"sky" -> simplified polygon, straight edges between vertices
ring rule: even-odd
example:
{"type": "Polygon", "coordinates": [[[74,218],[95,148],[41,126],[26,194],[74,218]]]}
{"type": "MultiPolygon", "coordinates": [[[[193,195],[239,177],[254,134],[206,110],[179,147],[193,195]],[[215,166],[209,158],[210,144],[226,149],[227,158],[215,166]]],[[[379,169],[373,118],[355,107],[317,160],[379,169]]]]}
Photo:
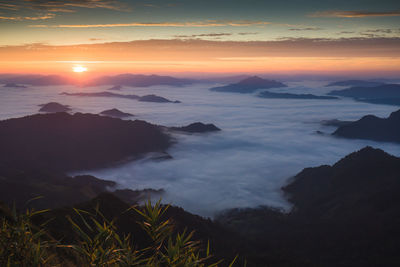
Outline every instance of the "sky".
{"type": "Polygon", "coordinates": [[[87,74],[122,73],[128,72],[137,73],[239,73],[334,74],[370,75],[398,77],[400,72],[400,1],[341,0],[333,1],[296,0],[278,1],[247,0],[243,1],[227,0],[81,0],[24,0],[0,1],[0,73],[71,73],[72,68],[80,65],[88,69],[87,74]]]}

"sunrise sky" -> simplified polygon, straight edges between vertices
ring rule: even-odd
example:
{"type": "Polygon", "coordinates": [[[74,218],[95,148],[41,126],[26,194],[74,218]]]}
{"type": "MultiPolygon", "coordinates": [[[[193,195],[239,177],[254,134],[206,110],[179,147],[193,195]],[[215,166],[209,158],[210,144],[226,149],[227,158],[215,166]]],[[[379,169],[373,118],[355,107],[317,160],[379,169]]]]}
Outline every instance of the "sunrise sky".
{"type": "Polygon", "coordinates": [[[87,74],[94,75],[108,73],[242,73],[321,74],[399,77],[400,69],[400,1],[352,1],[348,0],[328,1],[298,0],[274,1],[248,0],[244,1],[226,0],[148,0],[56,0],[28,0],[0,1],[0,73],[73,73],[74,68],[87,68],[87,74]]]}

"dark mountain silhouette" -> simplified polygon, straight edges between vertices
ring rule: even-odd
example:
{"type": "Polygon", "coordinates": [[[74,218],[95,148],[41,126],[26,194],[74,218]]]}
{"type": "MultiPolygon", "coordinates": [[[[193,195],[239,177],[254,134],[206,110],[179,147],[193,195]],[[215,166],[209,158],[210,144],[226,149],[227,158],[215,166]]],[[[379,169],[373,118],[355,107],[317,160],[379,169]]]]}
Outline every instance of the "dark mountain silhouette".
{"type": "MultiPolygon", "coordinates": [[[[120,74],[122,75],[110,76],[104,76],[92,79],[85,84],[87,86],[111,85],[118,86],[126,86],[145,87],[157,85],[180,86],[192,84],[195,80],[177,78],[169,76],[150,75],[130,74],[120,74]]],[[[58,75],[6,75],[0,78],[0,83],[9,83],[33,85],[40,86],[63,85],[67,85],[82,84],[76,80],[66,77],[58,75]]]]}
{"type": "Polygon", "coordinates": [[[141,97],[141,96],[130,94],[132,95],[119,94],[105,91],[105,92],[84,93],[80,92],[81,93],[70,93],[64,92],[60,94],[69,96],[90,97],[110,97],[123,98],[137,100],[142,102],[146,102],[167,103],[182,103],[179,101],[172,101],[162,97],[155,95],[146,95],[141,97]]]}
{"type": "Polygon", "coordinates": [[[275,255],[284,254],[282,261],[270,266],[360,266],[397,266],[399,260],[398,249],[400,245],[400,232],[397,225],[400,220],[400,197],[398,193],[400,189],[400,159],[390,155],[381,150],[367,147],[359,151],[352,153],[331,166],[326,165],[313,168],[307,168],[295,176],[283,190],[295,207],[290,213],[286,213],[266,207],[262,207],[254,209],[234,209],[223,214],[217,219],[221,224],[226,225],[231,229],[240,233],[251,241],[242,240],[249,249],[244,254],[248,260],[248,266],[260,266],[271,258],[267,251],[275,255]]]}
{"type": "MultiPolygon", "coordinates": [[[[345,157],[331,166],[326,165],[318,167],[305,169],[295,176],[283,190],[295,207],[291,212],[285,213],[275,209],[264,207],[249,209],[234,209],[221,214],[214,222],[189,213],[180,208],[171,206],[165,215],[175,223],[177,230],[195,230],[195,237],[206,244],[209,239],[215,255],[225,258],[239,254],[242,259],[246,259],[248,266],[323,266],[329,267],[343,266],[366,267],[379,266],[397,266],[399,258],[398,251],[400,244],[400,232],[397,225],[400,220],[400,197],[398,193],[400,189],[400,159],[390,155],[381,150],[367,147],[345,157]]],[[[118,197],[111,194],[103,193],[91,201],[76,205],[73,207],[91,212],[97,207],[107,219],[115,219],[118,232],[134,235],[138,244],[146,246],[146,240],[140,227],[135,223],[139,218],[137,213],[128,211],[129,205],[121,200],[123,193],[118,197]]],[[[77,216],[72,208],[68,207],[54,210],[35,219],[40,223],[52,218],[48,227],[53,237],[69,241],[74,237],[71,226],[65,218],[68,215],[73,217],[77,216]]],[[[87,189],[93,178],[88,177],[83,179],[87,189]]]]}
{"type": "Polygon", "coordinates": [[[338,99],[337,97],[329,96],[319,96],[311,94],[302,94],[282,93],[277,93],[266,91],[264,91],[260,93],[259,92],[258,97],[264,98],[279,99],[316,99],[325,100],[338,99]]]}
{"type": "Polygon", "coordinates": [[[220,129],[213,124],[205,124],[200,122],[196,122],[186,126],[180,127],[170,127],[171,130],[187,132],[194,133],[200,133],[217,131],[221,131],[221,129],[220,129]]]}
{"type": "Polygon", "coordinates": [[[359,99],[369,99],[390,98],[395,97],[400,98],[400,84],[385,84],[380,86],[368,87],[352,87],[347,89],[339,90],[334,90],[328,93],[330,95],[334,95],[347,97],[351,97],[359,99]]]}
{"type": "Polygon", "coordinates": [[[373,81],[355,80],[345,80],[343,81],[338,81],[327,84],[326,87],[337,86],[341,86],[358,87],[373,87],[385,84],[382,82],[373,81]]]}
{"type": "Polygon", "coordinates": [[[27,88],[27,87],[23,85],[19,85],[14,83],[8,83],[6,84],[2,87],[15,88],[27,88]]]}
{"type": "Polygon", "coordinates": [[[267,89],[272,88],[287,87],[284,84],[273,80],[262,79],[262,78],[255,76],[253,76],[240,81],[240,82],[227,85],[226,86],[216,87],[210,89],[211,91],[226,92],[247,93],[252,93],[259,89],[267,89]]]}
{"type": "Polygon", "coordinates": [[[166,103],[180,103],[182,102],[175,100],[177,101],[172,101],[167,99],[163,97],[161,97],[156,95],[152,94],[150,95],[146,95],[139,98],[139,101],[144,102],[149,102],[166,103]]]}
{"type": "Polygon", "coordinates": [[[369,115],[365,116],[359,120],[340,127],[332,134],[334,135],[347,138],[360,139],[365,139],[377,141],[400,142],[400,110],[392,113],[388,118],[379,118],[373,115],[369,115]]]}
{"type": "Polygon", "coordinates": [[[150,75],[130,74],[122,74],[114,76],[105,76],[97,78],[89,82],[87,85],[91,86],[106,85],[134,86],[135,87],[147,87],[157,85],[180,86],[187,85],[192,83],[192,81],[188,79],[182,79],[169,76],[150,75]]]}
{"type": "Polygon", "coordinates": [[[393,208],[400,212],[400,202],[389,203],[393,200],[399,201],[400,198],[397,193],[400,188],[400,158],[394,157],[379,149],[375,149],[370,147],[366,147],[358,151],[348,155],[331,166],[322,166],[314,168],[307,168],[295,176],[293,181],[282,189],[289,195],[289,200],[294,203],[299,212],[310,214],[322,218],[333,218],[344,221],[353,217],[362,216],[369,217],[371,214],[384,215],[384,210],[393,208]]]}
{"type": "Polygon", "coordinates": [[[400,106],[400,97],[394,97],[392,98],[383,98],[365,99],[356,99],[357,101],[370,103],[375,104],[383,104],[387,105],[400,106]]]}
{"type": "Polygon", "coordinates": [[[400,84],[385,84],[380,86],[370,87],[354,87],[346,89],[340,90],[335,90],[328,93],[328,95],[351,97],[358,101],[366,102],[371,103],[377,104],[381,104],[400,105],[400,84]]]}
{"type": "Polygon", "coordinates": [[[71,110],[71,108],[67,105],[63,105],[59,103],[55,102],[50,102],[46,104],[42,104],[38,106],[42,107],[39,110],[39,112],[46,112],[51,113],[62,112],[66,112],[71,110]]]}
{"type": "Polygon", "coordinates": [[[108,90],[116,91],[120,91],[122,88],[122,86],[120,85],[116,85],[112,87],[107,89],[108,90]]]}
{"type": "Polygon", "coordinates": [[[0,162],[0,175],[3,179],[0,179],[0,201],[4,202],[10,205],[15,204],[17,208],[24,208],[27,202],[36,197],[44,197],[31,204],[37,208],[58,208],[63,206],[76,204],[81,202],[88,201],[103,192],[110,192],[110,190],[114,190],[113,194],[119,197],[128,203],[133,204],[143,200],[147,200],[151,196],[161,197],[163,190],[151,190],[153,189],[138,190],[120,189],[116,190],[116,182],[104,180],[88,175],[83,175],[72,177],[60,173],[41,170],[24,166],[21,168],[15,168],[0,162]]]}
{"type": "Polygon", "coordinates": [[[64,92],[60,94],[70,96],[89,97],[113,97],[131,99],[138,100],[140,97],[136,95],[126,95],[109,92],[103,91],[105,92],[82,93],[84,92],[74,93],[72,93],[64,92]]]}
{"type": "MultiPolygon", "coordinates": [[[[379,149],[366,147],[345,157],[331,166],[325,165],[318,167],[305,169],[295,176],[283,190],[294,206],[293,210],[288,213],[266,207],[251,209],[233,209],[222,214],[214,221],[191,214],[178,207],[171,206],[165,214],[166,218],[171,218],[178,232],[184,229],[195,232],[195,239],[201,240],[205,245],[209,239],[214,254],[225,259],[240,254],[239,262],[245,258],[248,266],[351,266],[358,267],[387,266],[397,266],[399,261],[400,233],[398,226],[400,219],[400,158],[392,156],[379,149]]],[[[118,189],[114,194],[102,193],[89,202],[87,198],[109,187],[113,187],[116,183],[98,179],[91,176],[81,176],[73,178],[46,171],[32,171],[28,168],[14,169],[7,163],[0,161],[0,198],[8,203],[17,197],[21,200],[39,194],[46,195],[45,199],[32,202],[36,207],[57,207],[81,201],[88,201],[73,206],[78,209],[93,212],[98,208],[107,219],[115,219],[118,232],[135,236],[136,245],[145,246],[150,242],[136,222],[139,218],[137,213],[129,209],[130,205],[120,199],[131,201],[137,197],[160,192],[156,190],[127,191],[118,189]]],[[[70,224],[64,217],[69,216],[78,219],[77,214],[71,206],[56,209],[36,217],[34,222],[39,224],[51,219],[47,227],[54,238],[68,243],[75,238],[70,224]]],[[[18,207],[22,207],[23,201],[17,201],[18,207]]]]}
{"type": "Polygon", "coordinates": [[[0,121],[0,162],[6,162],[15,166],[33,167],[59,171],[69,171],[104,167],[151,151],[163,151],[170,146],[170,137],[162,131],[161,127],[137,120],[129,121],[97,115],[77,113],[73,115],[65,113],[50,113],[29,116],[21,118],[0,121]]]}
{"type": "Polygon", "coordinates": [[[69,78],[57,75],[15,75],[13,76],[5,77],[1,79],[0,80],[1,83],[5,83],[24,84],[37,86],[66,85],[70,85],[75,83],[75,81],[69,78]]]}
{"type": "Polygon", "coordinates": [[[248,75],[235,75],[233,76],[225,76],[211,77],[207,77],[199,81],[207,82],[220,83],[237,83],[243,80],[252,77],[248,75]]]}
{"type": "Polygon", "coordinates": [[[123,112],[115,108],[112,109],[103,111],[100,113],[98,114],[112,117],[121,118],[135,116],[132,114],[123,112]]]}

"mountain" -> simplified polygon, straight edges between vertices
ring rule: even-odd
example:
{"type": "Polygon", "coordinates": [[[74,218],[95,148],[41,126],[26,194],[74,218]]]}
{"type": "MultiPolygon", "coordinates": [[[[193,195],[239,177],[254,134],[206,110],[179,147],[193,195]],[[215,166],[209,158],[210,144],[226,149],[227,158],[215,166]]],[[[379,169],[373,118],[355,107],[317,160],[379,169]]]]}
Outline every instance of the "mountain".
{"type": "Polygon", "coordinates": [[[2,87],[15,88],[27,88],[27,87],[23,85],[19,85],[14,83],[8,83],[6,84],[2,87]]]}
{"type": "Polygon", "coordinates": [[[155,196],[160,197],[164,190],[153,190],[149,189],[139,190],[122,189],[115,190],[117,186],[116,182],[104,180],[88,175],[81,175],[72,177],[61,173],[23,166],[19,169],[0,162],[0,201],[11,205],[15,204],[17,208],[24,208],[29,201],[37,197],[43,197],[35,201],[30,205],[36,208],[58,208],[69,205],[73,205],[81,202],[88,201],[96,197],[101,193],[108,192],[113,194],[123,199],[129,204],[133,204],[142,200],[146,200],[151,196],[155,196]]]}
{"type": "Polygon", "coordinates": [[[171,130],[187,132],[192,133],[201,133],[208,132],[221,131],[221,129],[220,129],[213,124],[205,124],[200,122],[196,122],[186,126],[180,127],[170,127],[171,130]]]}
{"type": "Polygon", "coordinates": [[[157,85],[180,86],[188,85],[193,83],[192,80],[186,79],[182,79],[169,76],[150,75],[130,74],[121,74],[114,76],[103,76],[92,80],[87,83],[87,87],[88,86],[109,85],[120,86],[147,87],[157,85]]]}
{"type": "Polygon", "coordinates": [[[250,209],[235,209],[222,214],[217,221],[250,240],[243,239],[249,248],[245,253],[249,266],[262,266],[264,262],[268,262],[272,255],[281,255],[281,260],[270,266],[322,266],[326,267],[347,266],[357,267],[388,266],[397,266],[399,261],[400,233],[398,226],[400,219],[400,158],[388,154],[382,150],[366,147],[359,151],[349,154],[331,166],[326,165],[305,169],[291,179],[282,189],[294,207],[291,212],[283,212],[266,207],[250,209]]]}
{"type": "Polygon", "coordinates": [[[108,90],[116,91],[120,91],[122,88],[122,86],[120,85],[116,85],[112,87],[107,89],[108,90]]]}
{"type": "Polygon", "coordinates": [[[138,100],[140,97],[136,95],[130,94],[132,95],[126,95],[109,92],[103,91],[105,92],[98,92],[88,93],[80,92],[76,93],[72,93],[64,92],[60,94],[63,95],[70,96],[89,97],[113,97],[131,99],[138,100]]]}
{"type": "Polygon", "coordinates": [[[326,87],[337,86],[341,86],[358,87],[374,87],[379,86],[385,84],[382,82],[373,81],[355,80],[345,80],[343,81],[338,81],[327,84],[326,87]]]}
{"type": "Polygon", "coordinates": [[[370,217],[373,213],[377,216],[384,215],[387,210],[394,208],[400,216],[400,197],[397,193],[400,188],[400,158],[395,157],[379,149],[375,149],[370,147],[366,147],[358,151],[348,155],[331,166],[323,166],[305,169],[294,177],[292,182],[282,189],[289,196],[289,200],[295,205],[299,212],[305,213],[324,218],[334,218],[338,220],[343,220],[358,216],[370,217]]]}
{"type": "Polygon", "coordinates": [[[385,84],[380,86],[368,87],[352,87],[347,89],[339,90],[334,90],[328,93],[330,95],[349,97],[360,99],[372,99],[385,98],[400,97],[400,84],[385,84]]]}
{"type": "Polygon", "coordinates": [[[132,114],[123,112],[115,108],[111,109],[103,111],[100,113],[98,114],[103,115],[117,118],[121,118],[135,116],[132,114]]]}
{"type": "Polygon", "coordinates": [[[400,84],[385,84],[380,86],[368,87],[352,87],[347,89],[339,90],[334,90],[328,93],[328,95],[338,96],[351,97],[358,101],[366,102],[370,103],[381,104],[400,105],[400,84]]]}
{"type": "Polygon", "coordinates": [[[400,106],[400,97],[394,97],[392,98],[383,98],[365,99],[356,99],[357,101],[369,103],[374,104],[383,104],[387,105],[400,106]]]}
{"type": "Polygon", "coordinates": [[[0,79],[0,83],[22,84],[32,85],[35,86],[49,86],[64,85],[68,85],[75,84],[75,81],[69,78],[63,76],[57,75],[13,75],[11,76],[5,77],[0,79]]]}
{"type": "Polygon", "coordinates": [[[174,101],[169,100],[163,97],[158,96],[153,94],[149,95],[146,95],[139,98],[139,101],[144,102],[148,102],[165,103],[181,103],[181,102],[176,100],[174,101]]]}
{"type": "Polygon", "coordinates": [[[171,145],[170,137],[162,131],[161,127],[139,120],[129,121],[97,115],[76,113],[72,115],[65,113],[50,113],[48,114],[40,114],[19,118],[0,121],[0,162],[19,167],[32,167],[61,172],[105,167],[148,152],[164,151],[171,145]]]}
{"type": "MultiPolygon", "coordinates": [[[[86,86],[112,85],[115,86],[126,86],[145,87],[157,85],[182,86],[192,84],[195,80],[177,78],[169,76],[151,75],[129,74],[121,74],[114,76],[104,76],[92,79],[85,83],[86,86]]],[[[38,86],[70,85],[81,84],[81,83],[73,79],[58,75],[5,75],[0,78],[0,83],[5,83],[24,84],[38,86]]]]}
{"type": "Polygon", "coordinates": [[[179,101],[172,101],[160,96],[154,95],[154,94],[142,96],[134,95],[133,94],[129,95],[120,94],[109,92],[104,91],[104,92],[85,93],[81,92],[77,93],[70,93],[64,92],[60,94],[69,96],[90,97],[110,97],[123,98],[141,101],[142,102],[146,102],[167,103],[182,103],[179,101]]]}
{"type": "Polygon", "coordinates": [[[42,107],[39,110],[39,112],[46,112],[51,113],[62,112],[66,112],[71,110],[71,108],[67,105],[63,105],[59,103],[55,102],[50,102],[46,104],[42,104],[38,106],[42,107]]]}
{"type": "Polygon", "coordinates": [[[237,83],[241,81],[250,77],[252,77],[248,75],[236,75],[232,76],[226,76],[208,77],[202,78],[198,81],[204,82],[223,83],[237,83]]]}
{"type": "Polygon", "coordinates": [[[277,99],[312,99],[327,100],[338,99],[337,97],[329,96],[319,96],[311,94],[302,94],[282,93],[277,93],[266,91],[264,91],[260,93],[259,92],[258,97],[264,98],[277,99]]]}
{"type": "Polygon", "coordinates": [[[237,83],[230,84],[225,86],[211,88],[210,91],[225,92],[246,93],[252,93],[259,89],[266,89],[273,88],[286,87],[286,85],[277,81],[264,79],[256,76],[252,76],[252,77],[247,78],[237,83]]]}
{"type": "Polygon", "coordinates": [[[390,114],[389,118],[379,118],[375,116],[371,115],[365,116],[359,120],[340,127],[333,133],[333,135],[347,138],[360,139],[365,139],[377,141],[396,142],[400,143],[400,109],[390,114]]]}

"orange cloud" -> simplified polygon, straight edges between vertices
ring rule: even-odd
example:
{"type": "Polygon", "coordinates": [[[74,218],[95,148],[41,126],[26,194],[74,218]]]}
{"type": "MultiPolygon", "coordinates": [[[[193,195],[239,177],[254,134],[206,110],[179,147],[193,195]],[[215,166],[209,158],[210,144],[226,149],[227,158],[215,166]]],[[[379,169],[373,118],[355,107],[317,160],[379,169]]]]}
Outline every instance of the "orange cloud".
{"type": "Polygon", "coordinates": [[[109,73],[134,72],[236,72],[332,72],[349,71],[391,73],[400,71],[400,38],[344,38],[340,39],[291,39],[276,41],[251,41],[247,42],[229,41],[183,40],[150,40],[94,44],[54,46],[39,44],[0,47],[0,72],[70,72],[71,66],[78,63],[87,67],[93,72],[109,73]]]}
{"type": "Polygon", "coordinates": [[[189,22],[137,22],[127,23],[105,24],[85,24],[51,25],[31,25],[28,27],[41,27],[64,28],[97,28],[120,27],[216,27],[229,26],[238,27],[260,25],[266,25],[272,23],[265,21],[261,21],[239,20],[235,21],[213,20],[205,20],[207,21],[189,22]]]}
{"type": "Polygon", "coordinates": [[[331,10],[333,11],[325,11],[317,12],[307,15],[310,17],[327,17],[348,18],[354,18],[373,17],[379,17],[396,16],[400,16],[400,10],[381,12],[358,11],[337,11],[331,10]]]}
{"type": "Polygon", "coordinates": [[[44,20],[51,19],[55,17],[55,14],[47,14],[45,15],[32,17],[24,16],[10,16],[8,17],[4,16],[0,16],[0,20],[5,20],[18,21],[29,20],[33,21],[40,20],[44,20]]]}
{"type": "Polygon", "coordinates": [[[0,9],[18,10],[27,8],[32,9],[49,11],[54,12],[74,12],[74,8],[100,8],[113,10],[124,11],[130,10],[127,5],[117,0],[26,0],[20,1],[16,0],[11,4],[0,3],[0,9]]]}

